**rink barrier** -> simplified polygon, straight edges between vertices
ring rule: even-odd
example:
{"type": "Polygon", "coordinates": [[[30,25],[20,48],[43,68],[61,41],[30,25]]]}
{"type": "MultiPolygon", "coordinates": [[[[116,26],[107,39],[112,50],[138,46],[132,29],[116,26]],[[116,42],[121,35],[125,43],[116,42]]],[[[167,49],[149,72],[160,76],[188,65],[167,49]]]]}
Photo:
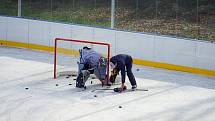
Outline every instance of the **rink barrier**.
{"type": "Polygon", "coordinates": [[[173,64],[169,64],[165,63],[157,62],[150,61],[137,59],[133,59],[134,63],[134,64],[147,66],[159,68],[162,68],[170,70],[180,71],[187,72],[191,73],[204,75],[211,76],[215,76],[215,71],[213,70],[203,69],[191,67],[178,65],[173,64]]]}
{"type": "MultiPolygon", "coordinates": [[[[36,50],[40,50],[49,52],[53,52],[54,51],[54,47],[47,46],[34,44],[30,44],[19,42],[8,41],[4,40],[0,40],[0,44],[3,46],[15,47],[22,48],[27,48],[36,50]]],[[[63,48],[58,48],[58,52],[63,54],[70,55],[75,55],[75,56],[79,55],[79,52],[74,50],[71,50],[63,48]]]]}
{"type": "MultiPolygon", "coordinates": [[[[191,67],[178,65],[171,64],[158,62],[144,60],[133,58],[134,64],[139,65],[154,67],[158,68],[162,68],[172,70],[187,72],[191,73],[204,75],[209,76],[215,76],[215,70],[202,69],[198,68],[191,67]]],[[[35,50],[40,50],[49,52],[53,52],[54,51],[54,47],[47,46],[34,44],[30,44],[21,42],[16,42],[4,40],[0,40],[0,45],[3,46],[15,47],[22,48],[27,48],[35,50]]],[[[70,55],[78,55],[78,51],[61,48],[58,48],[58,52],[63,54],[70,55]]]]}

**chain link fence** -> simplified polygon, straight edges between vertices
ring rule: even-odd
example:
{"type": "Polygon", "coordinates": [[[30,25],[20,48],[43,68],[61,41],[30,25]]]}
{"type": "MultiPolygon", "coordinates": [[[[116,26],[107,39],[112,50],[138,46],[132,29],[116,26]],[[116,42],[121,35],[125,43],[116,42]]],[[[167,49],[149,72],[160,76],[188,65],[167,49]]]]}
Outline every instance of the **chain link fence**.
{"type": "MultiPolygon", "coordinates": [[[[130,31],[151,33],[181,37],[211,41],[215,41],[215,0],[115,0],[115,24],[114,28],[119,29],[130,31]]],[[[31,18],[43,20],[59,21],[69,23],[80,24],[94,26],[105,27],[109,28],[111,25],[111,0],[22,0],[22,11],[21,16],[27,18],[31,18]]],[[[17,16],[18,10],[18,0],[0,0],[0,15],[13,16],[17,16]]]]}

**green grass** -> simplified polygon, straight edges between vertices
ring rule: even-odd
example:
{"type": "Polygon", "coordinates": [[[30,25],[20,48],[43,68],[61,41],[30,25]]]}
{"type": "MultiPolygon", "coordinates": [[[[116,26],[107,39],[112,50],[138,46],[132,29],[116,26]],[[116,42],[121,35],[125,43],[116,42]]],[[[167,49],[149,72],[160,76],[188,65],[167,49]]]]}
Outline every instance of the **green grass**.
{"type": "Polygon", "coordinates": [[[0,3],[0,15],[13,16],[17,16],[18,11],[17,8],[17,4],[16,3],[5,0],[1,0],[0,3]]]}

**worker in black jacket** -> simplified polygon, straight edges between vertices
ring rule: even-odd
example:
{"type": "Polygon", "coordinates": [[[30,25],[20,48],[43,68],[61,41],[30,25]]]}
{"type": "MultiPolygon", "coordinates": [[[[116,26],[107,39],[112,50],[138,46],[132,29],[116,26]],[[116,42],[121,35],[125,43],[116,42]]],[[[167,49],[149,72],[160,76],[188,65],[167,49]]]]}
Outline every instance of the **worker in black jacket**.
{"type": "Polygon", "coordinates": [[[110,82],[114,83],[117,75],[118,75],[118,72],[121,71],[121,79],[122,77],[121,81],[122,81],[121,87],[121,91],[122,91],[127,88],[126,87],[125,84],[124,86],[126,73],[127,71],[127,75],[132,86],[132,89],[136,89],[137,87],[136,81],[134,76],[132,72],[132,67],[133,61],[131,56],[129,55],[123,54],[119,54],[115,56],[113,56],[110,60],[110,64],[112,71],[111,77],[110,78],[110,82]]]}

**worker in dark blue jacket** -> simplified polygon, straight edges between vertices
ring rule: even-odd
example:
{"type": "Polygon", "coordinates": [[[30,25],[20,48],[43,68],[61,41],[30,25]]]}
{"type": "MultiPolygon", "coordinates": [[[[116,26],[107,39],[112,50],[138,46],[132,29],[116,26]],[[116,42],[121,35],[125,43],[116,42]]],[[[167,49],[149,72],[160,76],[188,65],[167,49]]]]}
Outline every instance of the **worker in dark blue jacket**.
{"type": "Polygon", "coordinates": [[[121,80],[122,82],[121,87],[121,91],[122,91],[126,88],[125,84],[124,86],[126,73],[127,71],[127,75],[132,86],[132,89],[136,89],[137,87],[136,81],[134,76],[132,72],[132,67],[133,61],[131,56],[129,55],[123,54],[119,54],[115,56],[113,56],[110,60],[110,64],[112,71],[111,77],[110,78],[110,82],[114,83],[117,75],[118,75],[118,72],[121,71],[121,80]]]}

